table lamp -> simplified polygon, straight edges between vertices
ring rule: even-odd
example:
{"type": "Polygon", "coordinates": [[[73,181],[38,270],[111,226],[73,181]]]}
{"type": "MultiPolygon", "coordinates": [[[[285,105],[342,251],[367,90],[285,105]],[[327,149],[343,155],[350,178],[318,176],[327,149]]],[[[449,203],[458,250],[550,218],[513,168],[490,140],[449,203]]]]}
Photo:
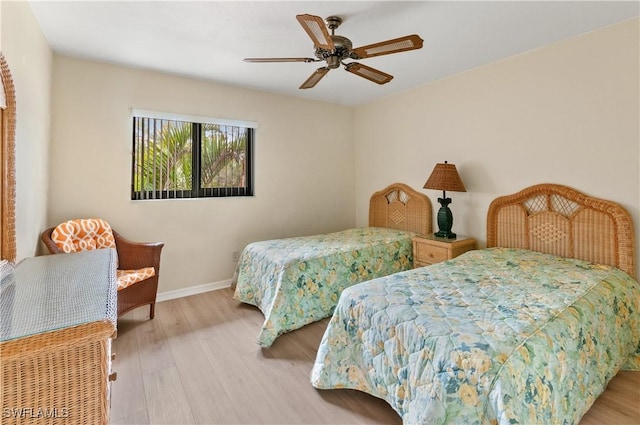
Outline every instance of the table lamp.
{"type": "Polygon", "coordinates": [[[446,162],[436,164],[431,174],[423,187],[427,189],[442,190],[443,194],[442,198],[438,198],[438,201],[441,205],[437,215],[437,220],[439,231],[433,234],[434,236],[449,239],[456,239],[456,234],[451,232],[453,221],[452,213],[448,206],[451,202],[451,198],[446,198],[446,191],[466,192],[464,185],[458,173],[454,164],[450,164],[446,162]]]}

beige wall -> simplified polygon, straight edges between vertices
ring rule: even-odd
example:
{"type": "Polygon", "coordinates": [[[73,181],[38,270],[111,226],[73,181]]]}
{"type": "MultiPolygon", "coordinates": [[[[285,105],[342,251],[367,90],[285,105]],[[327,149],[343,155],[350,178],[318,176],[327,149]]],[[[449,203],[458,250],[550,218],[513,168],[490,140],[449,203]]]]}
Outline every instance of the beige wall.
{"type": "Polygon", "coordinates": [[[16,230],[17,260],[36,255],[39,245],[39,235],[46,222],[49,134],[50,112],[51,72],[52,53],[27,3],[23,1],[4,1],[0,3],[1,15],[1,47],[11,71],[15,86],[17,115],[16,130],[16,230]]]}
{"type": "MultiPolygon", "coordinates": [[[[637,231],[640,222],[639,73],[638,18],[423,86],[415,90],[354,109],[289,98],[143,71],[53,56],[26,2],[0,2],[1,47],[12,69],[18,100],[17,157],[17,226],[19,259],[36,254],[40,230],[70,217],[97,215],[110,219],[114,226],[133,239],[166,241],[160,292],[228,279],[234,271],[230,255],[252,240],[336,230],[353,225],[366,225],[369,195],[392,181],[402,181],[420,189],[436,162],[447,160],[457,165],[469,192],[448,194],[453,198],[454,232],[476,236],[484,245],[486,210],[491,199],[539,182],[555,182],[572,186],[589,194],[620,202],[632,213],[637,231]],[[249,198],[138,202],[129,201],[130,133],[129,108],[134,108],[257,121],[259,125],[256,144],[256,197],[249,198]],[[49,91],[53,74],[53,96],[49,91]]],[[[437,192],[425,190],[437,210],[437,192]]]]}
{"type": "MultiPolygon", "coordinates": [[[[456,165],[467,188],[467,193],[446,193],[453,199],[454,231],[476,237],[484,244],[486,239],[485,218],[490,201],[497,196],[512,193],[532,184],[551,182],[571,186],[588,194],[620,202],[632,214],[636,227],[636,240],[640,240],[639,68],[639,19],[634,19],[423,86],[417,89],[357,109],[355,121],[357,224],[362,225],[367,221],[365,196],[384,181],[395,180],[403,181],[417,188],[422,187],[435,163],[447,160],[456,165]]],[[[437,212],[439,192],[423,189],[432,200],[437,212]]]]}
{"type": "Polygon", "coordinates": [[[52,225],[73,217],[99,216],[108,220],[117,231],[134,240],[159,240],[167,243],[163,252],[160,292],[231,279],[233,273],[232,252],[241,250],[247,243],[258,240],[339,230],[355,224],[354,188],[353,111],[349,108],[225,86],[163,74],[56,56],[54,60],[49,200],[48,222],[52,225]],[[154,201],[130,201],[131,143],[131,108],[258,122],[255,145],[255,197],[154,201]]]}

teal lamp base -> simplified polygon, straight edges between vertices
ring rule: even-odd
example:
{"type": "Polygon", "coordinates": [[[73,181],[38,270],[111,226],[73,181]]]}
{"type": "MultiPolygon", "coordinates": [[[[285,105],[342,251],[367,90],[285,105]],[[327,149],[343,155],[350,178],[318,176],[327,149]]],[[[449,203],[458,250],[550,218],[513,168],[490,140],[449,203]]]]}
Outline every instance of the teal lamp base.
{"type": "Polygon", "coordinates": [[[436,237],[450,239],[456,239],[457,235],[451,231],[453,222],[453,218],[452,213],[448,206],[451,202],[451,198],[445,198],[438,198],[438,202],[442,205],[437,214],[437,220],[439,231],[433,234],[436,237]]]}

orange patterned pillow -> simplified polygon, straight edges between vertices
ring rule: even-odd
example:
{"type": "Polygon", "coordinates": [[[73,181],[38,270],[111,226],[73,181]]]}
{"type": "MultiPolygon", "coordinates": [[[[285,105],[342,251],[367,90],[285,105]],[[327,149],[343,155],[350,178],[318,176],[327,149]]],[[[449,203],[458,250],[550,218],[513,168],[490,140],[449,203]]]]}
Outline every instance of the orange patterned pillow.
{"type": "Polygon", "coordinates": [[[105,220],[93,218],[91,219],[78,219],[70,220],[59,225],[52,232],[51,238],[58,247],[66,253],[105,248],[116,248],[115,241],[110,225],[105,220]]]}

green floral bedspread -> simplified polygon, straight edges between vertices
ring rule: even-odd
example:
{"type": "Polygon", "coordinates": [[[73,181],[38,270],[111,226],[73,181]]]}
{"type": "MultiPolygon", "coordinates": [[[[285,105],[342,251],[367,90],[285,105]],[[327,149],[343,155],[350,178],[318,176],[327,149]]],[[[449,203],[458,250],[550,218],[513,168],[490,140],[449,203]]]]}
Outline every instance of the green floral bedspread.
{"type": "Polygon", "coordinates": [[[495,248],[469,252],[453,260],[377,279],[347,288],[343,293],[321,343],[311,375],[312,386],[320,389],[347,388],[360,390],[386,400],[408,424],[576,424],[624,363],[640,351],[640,285],[627,274],[614,268],[522,250],[495,248]]]}
{"type": "Polygon", "coordinates": [[[234,299],[257,306],[266,317],[258,338],[258,344],[268,348],[279,335],[330,316],[344,288],[366,280],[409,269],[412,264],[412,238],[416,233],[384,228],[366,227],[319,235],[263,241],[250,244],[243,250],[236,272],[236,286],[234,299]]]}

